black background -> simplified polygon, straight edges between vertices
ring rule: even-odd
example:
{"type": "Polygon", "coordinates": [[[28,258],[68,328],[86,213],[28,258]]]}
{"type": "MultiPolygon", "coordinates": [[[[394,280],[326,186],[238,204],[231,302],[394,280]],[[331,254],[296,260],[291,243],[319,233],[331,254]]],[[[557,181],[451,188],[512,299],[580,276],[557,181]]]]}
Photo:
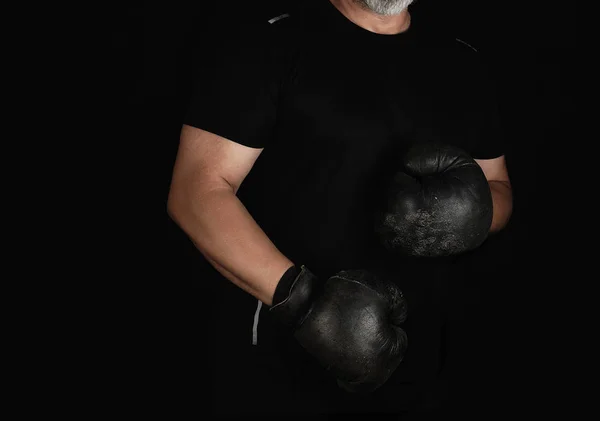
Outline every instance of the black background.
{"type": "MultiPolygon", "coordinates": [[[[484,410],[483,416],[516,409],[530,413],[552,408],[545,400],[557,375],[555,358],[560,347],[551,312],[555,310],[556,294],[548,290],[555,277],[563,277],[561,262],[566,258],[561,246],[563,202],[560,198],[560,180],[554,162],[557,152],[573,141],[575,57],[576,45],[576,11],[563,3],[538,0],[518,3],[477,1],[418,0],[410,9],[441,30],[448,30],[475,47],[488,59],[497,81],[501,111],[509,144],[506,155],[514,193],[514,214],[508,227],[485,245],[466,267],[467,303],[449,344],[453,361],[448,376],[451,387],[447,406],[468,414],[484,410]]],[[[189,93],[194,55],[219,41],[219,33],[242,19],[272,17],[270,11],[285,12],[285,5],[295,0],[271,0],[258,3],[240,2],[229,8],[224,2],[211,6],[181,2],[126,7],[115,13],[111,32],[116,94],[114,106],[118,119],[116,138],[125,146],[134,146],[137,160],[143,161],[144,174],[135,174],[131,194],[136,196],[136,185],[148,195],[150,206],[141,211],[153,215],[145,219],[143,237],[151,242],[137,245],[133,239],[129,247],[143,249],[152,248],[154,252],[140,259],[144,272],[162,279],[147,283],[164,291],[155,295],[150,306],[161,309],[155,329],[161,335],[152,343],[171,350],[165,354],[171,379],[176,378],[179,406],[191,403],[201,412],[197,405],[205,396],[194,391],[199,384],[184,373],[196,370],[172,359],[174,354],[186,355],[177,348],[203,323],[186,320],[185,308],[194,305],[194,299],[210,299],[210,289],[198,284],[203,268],[197,261],[196,252],[166,213],[166,202],[182,119],[189,93]],[[187,293],[192,286],[197,295],[187,293]]],[[[143,357],[131,352],[126,358],[133,360],[143,357]]]]}

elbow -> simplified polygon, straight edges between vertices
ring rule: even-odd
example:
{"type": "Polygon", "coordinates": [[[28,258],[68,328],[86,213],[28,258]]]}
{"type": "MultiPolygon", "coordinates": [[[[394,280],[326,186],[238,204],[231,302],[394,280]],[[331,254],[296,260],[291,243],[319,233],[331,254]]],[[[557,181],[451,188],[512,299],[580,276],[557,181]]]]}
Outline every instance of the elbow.
{"type": "Polygon", "coordinates": [[[492,195],[493,211],[492,224],[490,228],[490,233],[496,233],[504,229],[508,224],[511,218],[513,211],[513,200],[512,189],[509,183],[501,181],[491,181],[490,186],[492,195]]]}
{"type": "Polygon", "coordinates": [[[180,224],[180,218],[182,206],[183,204],[177,191],[176,187],[172,185],[169,191],[167,202],[167,214],[172,220],[178,224],[180,224]]]}
{"type": "Polygon", "coordinates": [[[176,221],[176,211],[173,202],[170,197],[169,198],[167,201],[167,214],[171,220],[176,221]]]}
{"type": "Polygon", "coordinates": [[[186,181],[172,182],[167,199],[167,213],[172,220],[181,226],[185,224],[186,220],[190,218],[198,218],[201,209],[205,208],[209,198],[214,192],[219,192],[225,191],[233,193],[233,188],[227,183],[220,180],[216,182],[207,181],[200,179],[186,181]]]}

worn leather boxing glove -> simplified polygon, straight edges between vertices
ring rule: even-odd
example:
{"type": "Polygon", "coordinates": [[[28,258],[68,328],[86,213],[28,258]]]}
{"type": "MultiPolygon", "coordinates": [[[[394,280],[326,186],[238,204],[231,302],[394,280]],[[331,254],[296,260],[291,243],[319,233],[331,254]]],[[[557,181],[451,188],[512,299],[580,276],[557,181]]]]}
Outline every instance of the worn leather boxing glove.
{"type": "Polygon", "coordinates": [[[400,168],[392,178],[380,206],[375,213],[375,231],[380,241],[388,250],[414,256],[447,256],[456,255],[479,247],[487,238],[491,225],[493,213],[493,206],[490,188],[482,169],[468,154],[459,148],[434,142],[417,144],[410,148],[403,158],[400,168]]]}
{"type": "Polygon", "coordinates": [[[401,362],[407,349],[407,335],[400,326],[407,318],[407,305],[402,292],[396,285],[363,270],[342,271],[322,283],[303,265],[300,269],[291,268],[278,284],[270,312],[289,329],[301,346],[319,361],[322,366],[331,372],[343,389],[352,392],[371,392],[385,383],[401,362]]]}

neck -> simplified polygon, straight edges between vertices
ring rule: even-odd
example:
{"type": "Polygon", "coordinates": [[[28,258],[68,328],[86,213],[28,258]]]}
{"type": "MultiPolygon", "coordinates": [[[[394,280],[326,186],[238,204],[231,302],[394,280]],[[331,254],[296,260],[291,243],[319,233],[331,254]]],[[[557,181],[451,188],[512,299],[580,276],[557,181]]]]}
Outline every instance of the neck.
{"type": "Polygon", "coordinates": [[[329,0],[344,16],[355,24],[364,29],[377,34],[392,35],[398,34],[406,31],[410,25],[410,15],[407,8],[399,14],[390,16],[385,16],[379,15],[370,10],[365,8],[358,0],[329,0]]]}

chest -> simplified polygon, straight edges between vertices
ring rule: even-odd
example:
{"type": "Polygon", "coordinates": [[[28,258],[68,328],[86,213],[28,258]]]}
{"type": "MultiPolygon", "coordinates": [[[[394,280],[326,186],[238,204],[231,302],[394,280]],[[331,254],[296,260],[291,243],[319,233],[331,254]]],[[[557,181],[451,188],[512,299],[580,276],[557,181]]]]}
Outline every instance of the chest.
{"type": "Polygon", "coordinates": [[[434,51],[409,49],[395,53],[362,47],[355,50],[316,47],[312,49],[303,51],[294,59],[283,91],[279,116],[282,126],[302,135],[306,139],[328,139],[337,147],[357,142],[385,142],[410,137],[436,137],[440,140],[458,136],[463,128],[464,108],[460,93],[462,84],[452,66],[434,51]]]}

